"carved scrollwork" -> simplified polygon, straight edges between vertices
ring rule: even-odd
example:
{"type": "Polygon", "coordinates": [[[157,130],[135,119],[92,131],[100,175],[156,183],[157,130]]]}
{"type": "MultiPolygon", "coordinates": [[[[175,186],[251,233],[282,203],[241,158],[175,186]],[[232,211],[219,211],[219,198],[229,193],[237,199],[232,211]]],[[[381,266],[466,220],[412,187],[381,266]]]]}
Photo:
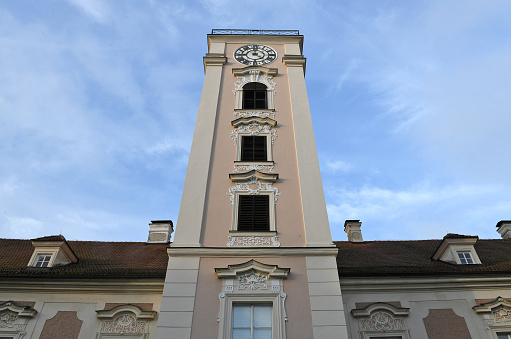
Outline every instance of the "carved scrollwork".
{"type": "Polygon", "coordinates": [[[0,328],[13,328],[15,323],[18,318],[17,314],[11,311],[7,310],[0,312],[0,328]]]}
{"type": "Polygon", "coordinates": [[[234,173],[238,173],[247,172],[252,170],[261,171],[265,171],[270,173],[274,173],[274,168],[276,168],[272,165],[261,165],[253,164],[251,165],[235,165],[233,172],[234,173]]]}
{"type": "Polygon", "coordinates": [[[235,110],[234,115],[236,119],[241,118],[253,117],[268,118],[275,119],[275,112],[271,111],[236,111],[235,110]]]}
{"type": "Polygon", "coordinates": [[[234,85],[236,89],[232,90],[235,95],[237,91],[241,91],[244,85],[250,82],[259,82],[265,84],[269,90],[275,94],[278,92],[275,88],[276,84],[273,80],[273,76],[265,76],[264,73],[259,70],[250,70],[248,75],[241,76],[237,76],[237,80],[234,85]]]}
{"type": "Polygon", "coordinates": [[[228,193],[230,197],[231,204],[234,205],[235,193],[247,193],[252,195],[256,195],[262,192],[273,192],[274,196],[274,204],[276,204],[278,200],[278,196],[281,194],[278,188],[272,186],[272,183],[266,183],[255,180],[253,180],[247,183],[237,183],[236,186],[231,186],[228,193]],[[251,188],[251,186],[258,186],[255,188],[251,188]]]}
{"type": "Polygon", "coordinates": [[[280,243],[278,240],[278,236],[239,236],[241,237],[233,236],[229,236],[229,240],[227,244],[228,247],[252,247],[267,246],[280,247],[280,243]]]}
{"type": "Polygon", "coordinates": [[[121,314],[113,319],[113,321],[104,321],[101,328],[101,333],[108,333],[125,334],[123,333],[140,334],[145,333],[147,324],[145,321],[138,321],[134,315],[128,314],[121,314]]]}
{"type": "Polygon", "coordinates": [[[377,311],[372,313],[369,319],[364,319],[360,320],[362,330],[367,331],[380,331],[401,330],[405,330],[406,328],[405,324],[403,319],[396,319],[390,314],[384,311],[377,311]]]}
{"type": "Polygon", "coordinates": [[[238,287],[239,290],[249,289],[252,290],[261,289],[265,290],[268,288],[267,284],[268,276],[254,271],[244,274],[237,276],[239,282],[238,287]]]}
{"type": "Polygon", "coordinates": [[[270,134],[272,146],[274,143],[274,141],[278,135],[276,130],[272,129],[271,126],[265,125],[261,125],[257,122],[253,122],[247,125],[242,125],[234,129],[231,133],[231,137],[236,145],[237,143],[239,133],[240,134],[258,135],[261,134],[270,134]]]}

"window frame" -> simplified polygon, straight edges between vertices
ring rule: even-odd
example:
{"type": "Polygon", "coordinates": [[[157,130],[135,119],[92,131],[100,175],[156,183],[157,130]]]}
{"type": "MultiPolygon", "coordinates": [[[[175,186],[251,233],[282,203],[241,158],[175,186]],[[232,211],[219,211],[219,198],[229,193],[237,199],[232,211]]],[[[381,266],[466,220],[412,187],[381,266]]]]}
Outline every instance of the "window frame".
{"type": "Polygon", "coordinates": [[[472,255],[471,251],[457,251],[456,253],[460,262],[460,265],[472,265],[476,264],[476,263],[472,255]],[[463,255],[463,258],[460,257],[460,255],[463,255]],[[468,262],[469,260],[472,262],[468,262]],[[463,262],[464,261],[465,261],[467,262],[463,262]]]}
{"type": "Polygon", "coordinates": [[[241,232],[252,232],[257,233],[270,231],[270,206],[269,208],[270,200],[270,196],[265,194],[260,194],[256,195],[250,194],[243,194],[238,196],[238,218],[237,222],[236,229],[241,232]],[[245,200],[245,197],[250,197],[250,204],[252,215],[250,219],[252,223],[249,225],[240,225],[241,219],[240,215],[243,210],[241,200],[245,200]],[[266,205],[266,208],[264,212],[264,218],[257,219],[256,216],[257,210],[256,212],[257,199],[264,200],[261,205],[263,206],[266,205]],[[258,222],[263,221],[265,224],[265,229],[259,230],[255,229],[256,223],[255,224],[256,219],[258,222]],[[243,229],[240,229],[240,226],[243,226],[243,229]],[[249,229],[245,226],[250,226],[250,229],[249,229]]]}
{"type": "Polygon", "coordinates": [[[236,150],[236,159],[235,163],[242,164],[260,164],[258,163],[264,164],[273,163],[272,150],[272,138],[271,133],[261,132],[256,135],[246,132],[240,132],[237,137],[236,144],[237,145],[236,150]],[[243,161],[241,157],[242,149],[243,137],[249,137],[251,136],[258,136],[266,138],[266,161],[255,160],[257,161],[243,161]]]}
{"type": "MultiPolygon", "coordinates": [[[[250,332],[251,339],[253,339],[254,333],[256,328],[255,325],[255,319],[254,315],[256,306],[268,306],[270,309],[270,317],[271,321],[270,328],[272,332],[273,330],[273,305],[271,304],[259,303],[260,302],[256,303],[233,303],[232,306],[232,310],[231,329],[231,336],[234,337],[234,329],[235,331],[234,322],[234,311],[235,307],[240,306],[250,306],[250,312],[251,314],[249,327],[251,334],[250,332]]],[[[272,335],[273,337],[273,332],[272,335]]]]}
{"type": "Polygon", "coordinates": [[[47,254],[41,253],[36,256],[36,258],[33,267],[38,267],[44,268],[47,267],[51,267],[50,264],[52,263],[53,255],[51,254],[47,254]],[[38,265],[40,263],[42,264],[39,266],[38,265]],[[46,265],[43,264],[47,263],[46,264],[46,265]]]}
{"type": "Polygon", "coordinates": [[[256,295],[250,296],[241,295],[225,294],[225,308],[224,312],[221,316],[219,334],[219,339],[233,339],[232,335],[233,315],[233,305],[250,305],[254,304],[271,305],[272,316],[272,339],[285,339],[285,332],[283,329],[285,326],[285,320],[282,313],[282,309],[280,299],[280,295],[256,295]],[[282,324],[282,327],[277,325],[282,324]]]}
{"type": "Polygon", "coordinates": [[[235,233],[238,235],[248,234],[251,235],[276,235],[275,208],[275,191],[260,191],[259,194],[268,196],[269,212],[269,231],[248,231],[238,230],[239,208],[240,208],[239,197],[242,195],[251,195],[250,191],[235,191],[234,194],[233,215],[232,220],[233,218],[232,227],[230,233],[235,233]]]}
{"type": "Polygon", "coordinates": [[[242,86],[242,110],[268,110],[268,87],[264,84],[260,82],[254,81],[252,82],[248,82],[242,86]],[[257,98],[257,93],[264,93],[264,98],[257,98]],[[249,101],[253,101],[252,105],[253,107],[246,107],[249,101]],[[264,103],[263,107],[256,107],[259,102],[264,103]],[[254,86],[254,89],[246,88],[246,87],[254,86]],[[251,96],[249,99],[247,96],[250,92],[251,96]],[[256,87],[260,87],[259,89],[256,87]]]}

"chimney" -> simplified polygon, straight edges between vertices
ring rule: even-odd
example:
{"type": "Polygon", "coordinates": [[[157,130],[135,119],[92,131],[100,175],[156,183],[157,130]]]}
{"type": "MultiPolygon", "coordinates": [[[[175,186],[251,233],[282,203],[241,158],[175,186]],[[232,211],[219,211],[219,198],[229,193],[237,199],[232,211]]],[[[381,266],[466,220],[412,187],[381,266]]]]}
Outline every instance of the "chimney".
{"type": "Polygon", "coordinates": [[[173,224],[171,220],[153,220],[149,225],[150,231],[149,229],[149,234],[147,243],[155,243],[159,244],[168,243],[171,235],[174,230],[173,228],[173,224]]]}
{"type": "Polygon", "coordinates": [[[510,239],[511,237],[511,220],[502,220],[498,222],[496,226],[497,228],[497,232],[500,233],[503,239],[510,239]]]}
{"type": "Polygon", "coordinates": [[[346,220],[344,226],[344,230],[347,234],[348,236],[348,240],[353,243],[358,243],[363,242],[363,240],[361,230],[361,224],[360,220],[346,220]]]}

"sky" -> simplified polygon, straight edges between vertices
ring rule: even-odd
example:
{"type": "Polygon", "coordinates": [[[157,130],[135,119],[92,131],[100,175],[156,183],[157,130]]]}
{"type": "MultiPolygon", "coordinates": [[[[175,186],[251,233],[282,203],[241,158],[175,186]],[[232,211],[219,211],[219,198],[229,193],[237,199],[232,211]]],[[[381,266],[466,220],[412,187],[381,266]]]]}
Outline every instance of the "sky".
{"type": "Polygon", "coordinates": [[[442,0],[404,1],[312,1],[306,0],[242,2],[231,0],[124,1],[79,0],[1,1],[0,5],[0,238],[32,238],[62,233],[68,240],[146,241],[150,220],[172,219],[176,223],[204,76],[202,58],[207,52],[206,36],[213,28],[296,29],[304,36],[304,55],[307,59],[306,81],[333,240],[347,240],[343,227],[345,219],[361,220],[364,240],[438,239],[449,233],[477,235],[481,238],[499,238],[495,225],[500,220],[511,220],[511,26],[509,1],[461,1],[442,0]]]}

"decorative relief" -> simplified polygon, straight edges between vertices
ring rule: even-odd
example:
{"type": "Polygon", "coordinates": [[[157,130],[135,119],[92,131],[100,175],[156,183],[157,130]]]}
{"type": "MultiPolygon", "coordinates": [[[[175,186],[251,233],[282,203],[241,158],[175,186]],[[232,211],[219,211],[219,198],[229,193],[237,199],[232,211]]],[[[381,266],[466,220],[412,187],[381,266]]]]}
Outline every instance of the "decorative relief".
{"type": "Polygon", "coordinates": [[[250,193],[248,194],[255,195],[259,194],[262,192],[274,192],[274,204],[276,204],[278,200],[280,193],[278,188],[272,186],[272,183],[265,183],[255,180],[253,180],[247,183],[237,183],[236,186],[231,186],[228,193],[230,197],[231,204],[234,205],[235,192],[250,193]],[[253,186],[257,184],[257,188],[252,189],[250,186],[253,186]]]}
{"type": "Polygon", "coordinates": [[[364,319],[360,320],[362,330],[367,331],[378,331],[401,330],[406,330],[405,324],[403,319],[397,319],[388,313],[383,311],[378,311],[373,313],[372,313],[369,319],[364,319]]]}
{"type": "Polygon", "coordinates": [[[493,319],[496,324],[503,323],[511,322],[511,310],[508,309],[501,306],[502,307],[500,307],[496,309],[492,309],[492,311],[491,315],[493,319]]]}
{"type": "Polygon", "coordinates": [[[114,333],[118,334],[131,333],[141,334],[146,332],[146,322],[137,322],[135,315],[125,314],[121,314],[115,318],[111,321],[104,321],[101,328],[101,333],[114,333]]]}
{"type": "Polygon", "coordinates": [[[244,85],[250,82],[259,82],[264,84],[269,88],[267,89],[271,91],[275,94],[278,92],[275,88],[276,84],[273,80],[273,76],[266,76],[259,70],[250,70],[248,75],[242,76],[238,76],[236,81],[234,85],[235,85],[235,89],[233,91],[235,95],[237,91],[241,91],[244,85]]]}
{"type": "Polygon", "coordinates": [[[275,120],[275,112],[261,111],[253,111],[255,112],[247,111],[246,112],[240,111],[235,111],[234,113],[235,119],[249,117],[272,118],[271,119],[275,120]]]}
{"type": "Polygon", "coordinates": [[[231,133],[231,137],[236,145],[237,143],[239,133],[253,135],[258,135],[262,133],[266,134],[270,134],[272,146],[274,143],[274,141],[278,135],[276,130],[272,129],[271,126],[264,125],[263,126],[256,122],[253,122],[247,125],[242,125],[234,129],[231,133]]]}
{"type": "Polygon", "coordinates": [[[228,247],[252,247],[267,246],[280,247],[280,243],[278,240],[278,236],[239,236],[241,237],[233,236],[229,236],[229,240],[227,244],[228,247]]]}
{"type": "Polygon", "coordinates": [[[233,172],[234,173],[240,173],[247,172],[253,170],[271,172],[269,173],[274,173],[274,166],[272,165],[260,165],[254,164],[252,165],[235,165],[233,172]]]}
{"type": "Polygon", "coordinates": [[[16,313],[6,310],[7,311],[0,312],[0,328],[5,328],[10,327],[8,328],[13,328],[16,321],[18,317],[16,313]]]}
{"type": "Polygon", "coordinates": [[[263,274],[257,273],[255,271],[251,271],[251,272],[238,276],[239,283],[238,288],[239,290],[243,290],[247,288],[251,290],[261,289],[266,290],[268,286],[267,287],[267,282],[268,276],[263,274]]]}

